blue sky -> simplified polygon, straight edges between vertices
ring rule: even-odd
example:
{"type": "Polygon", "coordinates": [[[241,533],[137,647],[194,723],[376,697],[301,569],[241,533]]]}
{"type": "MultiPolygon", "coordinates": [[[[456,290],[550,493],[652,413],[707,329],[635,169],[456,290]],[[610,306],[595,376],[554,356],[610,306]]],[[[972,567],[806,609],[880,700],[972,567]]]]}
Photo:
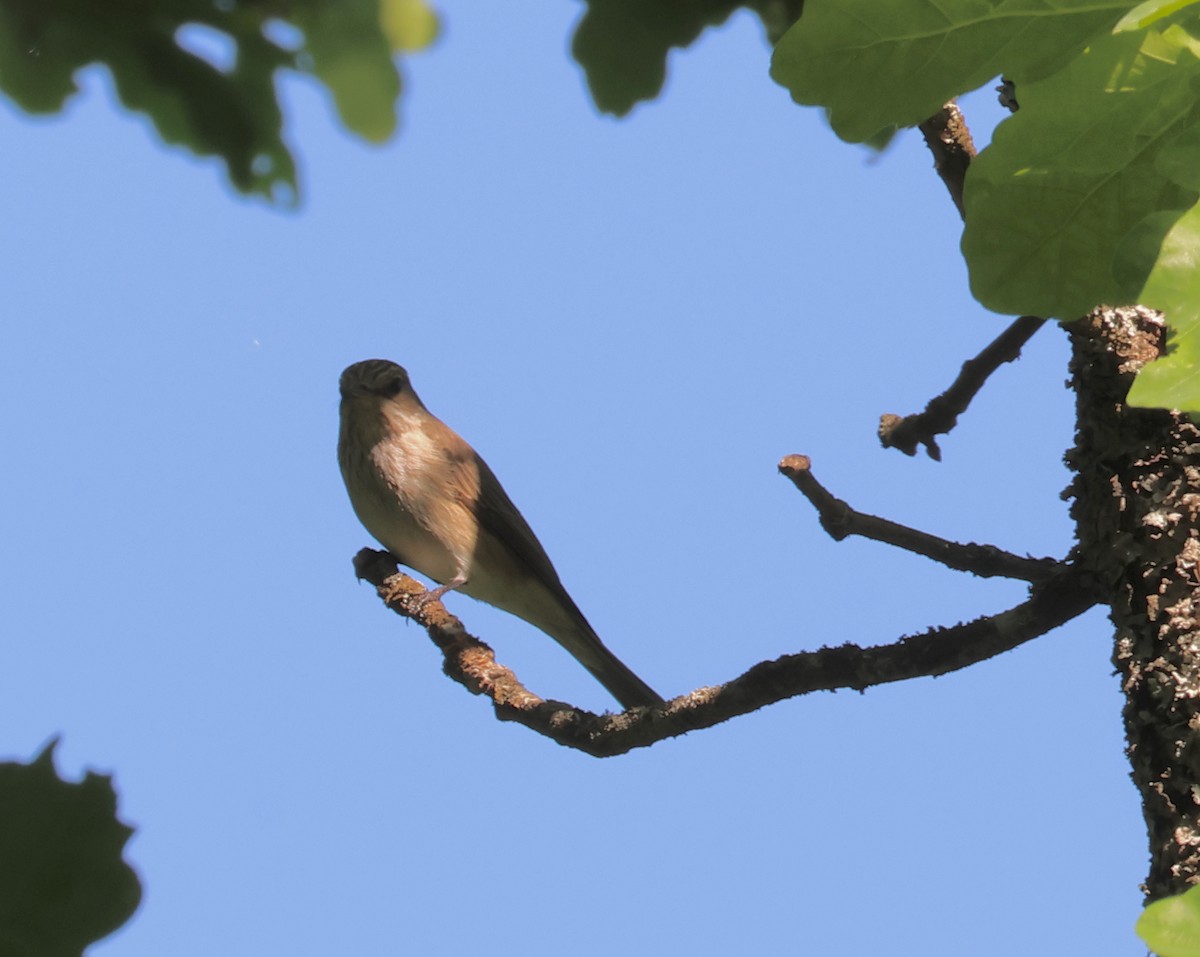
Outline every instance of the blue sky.
{"type": "MultiPolygon", "coordinates": [[[[498,5],[446,4],[440,44],[407,64],[401,136],[380,150],[344,135],[320,90],[298,79],[283,88],[306,201],[298,214],[279,213],[230,194],[216,166],[161,147],[93,70],[63,117],[33,120],[2,105],[6,317],[0,354],[0,439],[8,453],[0,527],[5,666],[0,672],[0,754],[26,759],[58,732],[63,773],[113,772],[146,898],[131,924],[89,952],[96,957],[375,954],[881,953],[957,957],[1061,952],[1131,954],[1147,852],[1137,797],[1127,777],[1109,623],[1096,611],[1035,643],[961,673],[867,691],[809,696],[615,760],[596,761],[494,720],[488,706],[443,677],[434,647],[354,580],[349,559],[370,540],[350,511],[336,466],[337,378],[345,364],[374,355],[402,362],[427,405],[483,453],[546,546],[569,590],[610,647],[664,695],[724,681],[766,657],[848,641],[866,644],[1003,609],[1022,600],[1019,584],[971,579],[868,541],[831,542],[775,463],[791,451],[811,454],[818,477],[855,506],[947,537],[1060,556],[1071,546],[1061,456],[1073,437],[1065,337],[1052,327],[999,373],[944,446],[942,464],[880,451],[873,435],[879,413],[916,411],[1006,322],[972,303],[957,246],[961,223],[913,132],[878,158],[841,142],[767,78],[768,53],[756,21],[741,15],[673,59],[665,96],[620,122],[597,116],[567,49],[579,6],[562,2],[518,24],[498,5]]],[[[519,621],[457,595],[447,605],[537,692],[602,710],[606,693],[553,642],[519,621]]],[[[997,116],[989,94],[966,103],[980,139],[997,116]]]]}

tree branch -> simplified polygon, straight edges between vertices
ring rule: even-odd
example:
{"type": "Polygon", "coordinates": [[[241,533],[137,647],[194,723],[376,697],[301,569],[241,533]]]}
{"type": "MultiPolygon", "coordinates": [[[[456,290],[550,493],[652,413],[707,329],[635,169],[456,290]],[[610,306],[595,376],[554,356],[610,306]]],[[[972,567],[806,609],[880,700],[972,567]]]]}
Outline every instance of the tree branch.
{"type": "Polygon", "coordinates": [[[559,702],[544,700],[525,689],[512,671],[496,662],[491,648],[466,632],[459,620],[448,613],[440,602],[423,600],[427,592],[410,577],[399,572],[394,558],[387,553],[365,548],[354,559],[356,575],[372,583],[389,608],[421,624],[444,654],[444,672],[471,691],[492,698],[497,718],[517,722],[559,743],[598,757],[613,756],[730,719],[784,699],[816,691],[846,689],[861,691],[871,686],[917,677],[943,675],[994,656],[1043,634],[1084,612],[1096,602],[1070,567],[1031,590],[1030,600],[1004,612],[947,628],[934,628],[888,645],[864,648],[850,643],[762,662],[726,684],[700,688],[655,708],[639,708],[619,714],[600,715],[559,702]]]}
{"type": "MultiPolygon", "coordinates": [[[[1041,326],[1045,320],[1030,315],[1018,319],[972,360],[968,360],[950,388],[930,401],[923,412],[903,417],[890,413],[881,416],[878,434],[884,448],[895,448],[911,456],[923,445],[931,458],[940,462],[941,453],[934,436],[949,433],[990,376],[1000,365],[1018,358],[1023,345],[1041,326]]],[[[965,217],[963,194],[966,174],[976,152],[967,124],[957,104],[951,101],[936,114],[918,126],[934,158],[935,168],[945,185],[961,217],[965,217]]]]}
{"type": "Polygon", "coordinates": [[[972,138],[964,118],[956,103],[951,100],[936,114],[920,124],[919,129],[934,157],[935,168],[945,185],[961,216],[965,215],[963,200],[963,193],[966,171],[976,153],[972,138]]]}
{"type": "Polygon", "coordinates": [[[915,455],[918,445],[923,445],[931,458],[940,462],[941,454],[934,436],[948,433],[957,423],[957,417],[964,412],[990,376],[1000,365],[1019,359],[1022,346],[1044,325],[1045,319],[1024,315],[1016,320],[974,358],[964,362],[960,374],[947,390],[930,401],[923,412],[903,417],[891,413],[881,416],[879,431],[880,443],[886,448],[896,448],[908,455],[915,455]]]}
{"type": "Polygon", "coordinates": [[[788,455],[778,464],[779,471],[791,480],[817,510],[820,522],[825,531],[837,541],[856,535],[891,545],[929,558],[955,570],[969,572],[980,577],[1004,577],[1036,583],[1046,581],[1063,571],[1063,564],[1055,559],[1020,556],[989,545],[956,543],[873,515],[856,511],[845,502],[833,496],[812,474],[810,458],[803,455],[788,455]]]}

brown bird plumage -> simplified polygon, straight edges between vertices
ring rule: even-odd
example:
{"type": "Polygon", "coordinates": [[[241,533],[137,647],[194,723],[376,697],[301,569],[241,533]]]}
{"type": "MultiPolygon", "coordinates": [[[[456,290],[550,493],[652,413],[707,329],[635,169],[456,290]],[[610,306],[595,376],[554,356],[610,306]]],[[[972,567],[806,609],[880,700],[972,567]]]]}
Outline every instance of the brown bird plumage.
{"type": "Polygon", "coordinates": [[[413,390],[406,371],[394,362],[373,358],[349,366],[342,374],[338,459],[353,508],[366,529],[402,563],[438,582],[437,597],[454,588],[526,620],[559,642],[627,708],[662,703],[662,699],[606,648],[566,591],[539,541],[490,469],[467,442],[428,411],[413,390]]]}

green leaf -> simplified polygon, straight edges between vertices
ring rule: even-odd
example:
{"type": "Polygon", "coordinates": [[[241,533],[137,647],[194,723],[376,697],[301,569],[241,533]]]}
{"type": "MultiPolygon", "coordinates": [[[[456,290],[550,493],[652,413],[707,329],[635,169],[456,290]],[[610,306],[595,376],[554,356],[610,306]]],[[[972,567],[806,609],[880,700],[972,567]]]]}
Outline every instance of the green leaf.
{"type": "Polygon", "coordinates": [[[706,28],[720,24],[743,6],[758,13],[772,42],[799,16],[804,0],[588,0],[587,11],[577,27],[572,46],[573,56],[584,69],[594,101],[601,111],[619,116],[627,114],[638,101],[653,99],[659,94],[665,81],[667,58],[672,48],[689,47],[706,28]]]}
{"type": "Polygon", "coordinates": [[[382,28],[380,0],[340,0],[336,3],[311,3],[291,8],[291,20],[305,35],[305,57],[300,60],[330,91],[345,127],[371,142],[380,143],[388,139],[395,130],[397,122],[394,106],[400,91],[400,78],[391,59],[391,45],[382,28]]]}
{"type": "Polygon", "coordinates": [[[666,75],[666,59],[671,47],[688,47],[707,27],[724,22],[740,4],[737,0],[701,0],[687,5],[663,0],[588,0],[588,9],[578,25],[572,44],[573,56],[585,70],[594,101],[601,111],[624,116],[640,100],[652,99],[661,91],[666,75]]]}
{"type": "Polygon", "coordinates": [[[383,31],[394,51],[415,52],[430,46],[436,39],[439,33],[439,22],[436,13],[421,0],[381,0],[380,18],[383,31]]]}
{"type": "Polygon", "coordinates": [[[1003,75],[1017,82],[1022,105],[1026,99],[1023,84],[1057,71],[1099,34],[1106,32],[1131,5],[1127,0],[891,0],[808,0],[802,19],[785,34],[776,47],[770,74],[801,104],[825,106],[834,132],[847,141],[864,142],[889,126],[914,126],[938,111],[946,101],[1003,75]]]}
{"type": "Polygon", "coordinates": [[[1200,957],[1200,886],[1196,886],[1181,895],[1152,902],[1145,909],[1136,924],[1136,932],[1154,952],[1162,957],[1200,957]]]}
{"type": "Polygon", "coordinates": [[[60,780],[54,770],[54,741],[30,764],[0,763],[0,954],[36,957],[78,957],[87,946],[114,931],[130,918],[140,902],[141,888],[136,875],[120,855],[133,830],[116,819],[116,799],[109,777],[89,773],[77,785],[60,780]]]}
{"type": "Polygon", "coordinates": [[[1158,21],[1174,14],[1195,4],[1198,0],[1147,0],[1137,6],[1122,18],[1113,29],[1114,33],[1143,29],[1158,21]]]}
{"type": "MultiPolygon", "coordinates": [[[[1200,204],[1178,217],[1161,241],[1153,268],[1145,285],[1136,298],[1138,302],[1164,312],[1169,325],[1169,354],[1143,367],[1130,390],[1129,401],[1132,405],[1173,409],[1200,414],[1200,204]]],[[[1198,900],[1196,929],[1200,932],[1200,900],[1198,900]]],[[[1193,939],[1200,948],[1200,933],[1193,939]]],[[[1200,949],[1192,952],[1200,957],[1200,949]]]]}
{"type": "Polygon", "coordinates": [[[1189,189],[1200,190],[1200,123],[1193,123],[1172,140],[1164,144],[1157,161],[1158,171],[1164,176],[1174,182],[1189,189]]]}
{"type": "Polygon", "coordinates": [[[1161,32],[1127,33],[1101,38],[1060,73],[1020,88],[1021,109],[997,128],[992,143],[970,166],[965,187],[966,226],[962,243],[975,296],[987,307],[1002,313],[1074,318],[1101,302],[1132,302],[1152,262],[1141,255],[1119,265],[1114,261],[1124,236],[1137,226],[1142,234],[1135,248],[1159,242],[1173,220],[1169,217],[1148,218],[1156,212],[1187,209],[1197,200],[1197,189],[1178,181],[1171,145],[1198,123],[1193,85],[1200,76],[1200,62],[1193,54],[1194,39],[1176,25],[1161,32]],[[1161,230],[1156,237],[1144,233],[1149,225],[1161,230]]]}
{"type": "Polygon", "coordinates": [[[290,55],[262,38],[261,20],[190,0],[154,4],[146,0],[99,4],[76,0],[47,4],[31,0],[12,0],[0,6],[0,89],[31,113],[57,111],[77,88],[72,75],[92,62],[106,64],[113,76],[118,94],[128,107],[148,115],[165,142],[184,146],[196,154],[221,156],[232,182],[241,191],[275,198],[281,190],[291,196],[295,183],[292,161],[280,138],[281,117],[275,99],[273,70],[291,63],[290,55]],[[224,33],[236,50],[235,66],[228,73],[178,44],[177,36],[183,27],[196,22],[224,33]]]}

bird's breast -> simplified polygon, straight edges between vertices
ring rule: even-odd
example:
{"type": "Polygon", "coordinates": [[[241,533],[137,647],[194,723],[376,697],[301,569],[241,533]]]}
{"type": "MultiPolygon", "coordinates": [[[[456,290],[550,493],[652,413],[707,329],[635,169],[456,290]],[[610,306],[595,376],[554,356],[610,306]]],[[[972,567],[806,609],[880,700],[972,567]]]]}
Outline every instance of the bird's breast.
{"type": "Polygon", "coordinates": [[[468,500],[462,494],[456,464],[448,458],[444,450],[415,422],[393,422],[367,452],[360,467],[365,477],[358,494],[351,493],[352,504],[361,522],[374,537],[407,566],[441,583],[468,575],[480,530],[468,500]]]}

